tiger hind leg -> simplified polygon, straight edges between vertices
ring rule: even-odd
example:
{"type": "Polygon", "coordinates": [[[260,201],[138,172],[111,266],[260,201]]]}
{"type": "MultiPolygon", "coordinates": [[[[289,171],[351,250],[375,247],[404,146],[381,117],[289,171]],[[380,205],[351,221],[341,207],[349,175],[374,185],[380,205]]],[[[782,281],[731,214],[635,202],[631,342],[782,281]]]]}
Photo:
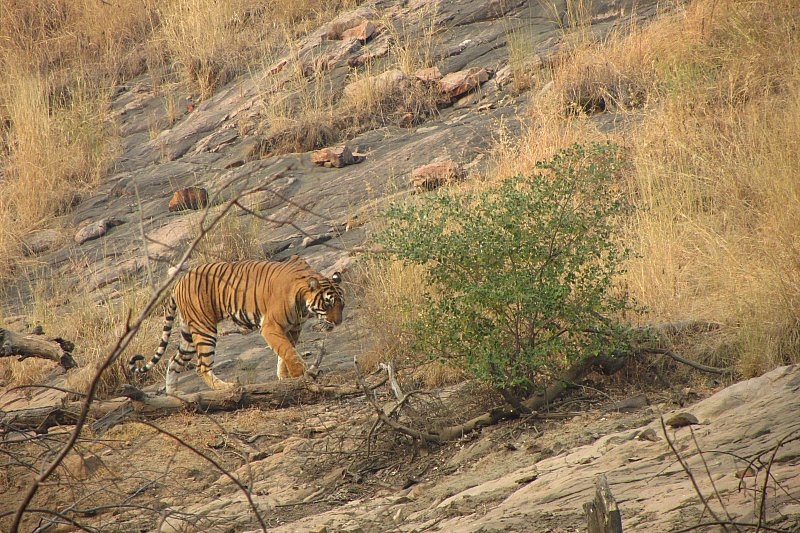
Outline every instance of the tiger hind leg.
{"type": "Polygon", "coordinates": [[[178,351],[171,359],[168,366],[166,374],[166,390],[167,394],[172,394],[176,392],[175,386],[178,379],[178,375],[184,371],[193,367],[192,360],[196,354],[196,350],[192,340],[192,334],[183,327],[180,329],[181,339],[178,351]]]}
{"type": "Polygon", "coordinates": [[[216,344],[216,337],[210,334],[194,332],[192,336],[194,345],[197,351],[197,372],[210,389],[215,390],[221,390],[233,388],[234,384],[222,380],[215,375],[212,369],[214,361],[216,344]]]}

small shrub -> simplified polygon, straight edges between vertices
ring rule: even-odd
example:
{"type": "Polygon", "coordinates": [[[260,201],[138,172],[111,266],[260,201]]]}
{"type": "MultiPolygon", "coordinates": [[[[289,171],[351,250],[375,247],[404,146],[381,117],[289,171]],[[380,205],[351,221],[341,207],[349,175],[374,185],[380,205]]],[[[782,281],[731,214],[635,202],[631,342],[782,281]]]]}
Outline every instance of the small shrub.
{"type": "Polygon", "coordinates": [[[400,260],[424,266],[425,301],[410,321],[418,336],[414,346],[430,356],[456,362],[477,378],[518,399],[530,393],[538,376],[577,360],[617,349],[625,340],[622,313],[634,309],[626,295],[615,291],[614,281],[630,251],[619,243],[620,220],[630,208],[616,184],[623,164],[616,146],[595,144],[587,148],[576,145],[555,155],[551,161],[537,164],[538,173],[510,178],[492,190],[455,195],[445,194],[429,197],[417,205],[393,206],[386,213],[390,223],[378,240],[400,260]]]}

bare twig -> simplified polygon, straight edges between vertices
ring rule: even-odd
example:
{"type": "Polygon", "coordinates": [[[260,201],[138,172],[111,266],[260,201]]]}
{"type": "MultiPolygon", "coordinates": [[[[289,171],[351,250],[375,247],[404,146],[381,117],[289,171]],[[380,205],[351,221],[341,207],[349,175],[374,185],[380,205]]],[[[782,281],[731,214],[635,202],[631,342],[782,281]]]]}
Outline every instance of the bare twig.
{"type": "Polygon", "coordinates": [[[726,515],[728,521],[732,522],[733,520],[728,511],[719,493],[710,470],[702,450],[697,440],[696,435],[692,427],[688,426],[694,443],[704,467],[708,478],[710,482],[716,497],[726,515]]]}
{"type": "Polygon", "coordinates": [[[679,355],[669,350],[665,349],[645,347],[640,347],[637,351],[641,353],[649,353],[666,355],[679,362],[701,371],[716,374],[725,374],[730,372],[730,370],[710,366],[695,362],[679,355]]]}
{"type": "Polygon", "coordinates": [[[766,467],[765,476],[761,492],[761,499],[759,503],[758,524],[758,529],[762,529],[762,524],[766,517],[766,505],[768,485],[771,469],[778,451],[787,437],[784,437],[775,445],[766,467]]]}
{"type": "MultiPolygon", "coordinates": [[[[83,525],[76,521],[70,517],[56,511],[50,509],[38,508],[31,508],[26,511],[31,513],[47,515],[56,517],[73,526],[83,531],[86,531],[92,533],[99,533],[100,530],[83,525]]],[[[14,514],[13,510],[0,514],[0,518],[14,514]]],[[[17,530],[11,529],[12,532],[17,530]]]]}
{"type": "Polygon", "coordinates": [[[260,526],[265,533],[268,530],[265,522],[253,500],[249,489],[242,484],[239,480],[213,459],[176,435],[152,423],[145,421],[140,421],[140,423],[154,429],[160,433],[165,435],[171,438],[203,459],[211,464],[222,474],[232,481],[243,494],[247,500],[249,505],[255,514],[260,526]]]}
{"type": "Polygon", "coordinates": [[[381,422],[387,425],[396,431],[416,439],[438,444],[442,442],[439,436],[434,434],[420,431],[413,429],[401,424],[385,414],[383,409],[374,398],[374,395],[366,383],[361,372],[357,361],[354,361],[355,365],[356,377],[358,382],[362,388],[367,399],[375,410],[381,422]]]}
{"type": "Polygon", "coordinates": [[[706,509],[716,522],[722,526],[725,531],[729,531],[725,522],[721,521],[714,511],[711,508],[702,493],[689,467],[684,460],[669,437],[666,425],[663,416],[660,419],[663,434],[669,446],[682,468],[689,478],[693,486],[696,493],[706,509]]]}

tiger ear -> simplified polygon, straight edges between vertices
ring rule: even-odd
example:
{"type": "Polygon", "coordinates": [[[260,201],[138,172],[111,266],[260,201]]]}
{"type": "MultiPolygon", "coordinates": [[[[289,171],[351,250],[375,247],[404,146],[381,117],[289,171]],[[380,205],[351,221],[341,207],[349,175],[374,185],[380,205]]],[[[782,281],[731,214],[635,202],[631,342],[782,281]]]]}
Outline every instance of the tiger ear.
{"type": "Polygon", "coordinates": [[[308,282],[308,286],[310,290],[314,291],[319,290],[320,286],[320,285],[319,281],[315,278],[309,278],[308,282]]]}
{"type": "Polygon", "coordinates": [[[339,284],[342,280],[342,276],[341,272],[336,271],[331,277],[331,280],[335,283],[339,284]]]}

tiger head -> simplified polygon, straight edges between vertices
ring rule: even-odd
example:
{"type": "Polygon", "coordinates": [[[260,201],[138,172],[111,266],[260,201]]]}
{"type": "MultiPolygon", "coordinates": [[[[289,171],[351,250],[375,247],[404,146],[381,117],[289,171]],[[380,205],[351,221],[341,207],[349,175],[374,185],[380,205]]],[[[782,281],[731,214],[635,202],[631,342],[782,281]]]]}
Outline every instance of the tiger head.
{"type": "Polygon", "coordinates": [[[343,317],[343,311],[344,305],[343,292],[340,286],[341,278],[341,272],[336,272],[329,278],[309,278],[308,283],[309,291],[306,296],[306,303],[309,314],[317,316],[323,323],[330,327],[341,324],[343,317]]]}

